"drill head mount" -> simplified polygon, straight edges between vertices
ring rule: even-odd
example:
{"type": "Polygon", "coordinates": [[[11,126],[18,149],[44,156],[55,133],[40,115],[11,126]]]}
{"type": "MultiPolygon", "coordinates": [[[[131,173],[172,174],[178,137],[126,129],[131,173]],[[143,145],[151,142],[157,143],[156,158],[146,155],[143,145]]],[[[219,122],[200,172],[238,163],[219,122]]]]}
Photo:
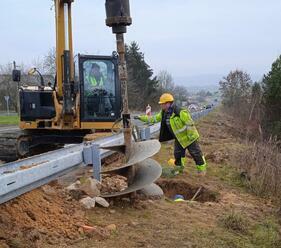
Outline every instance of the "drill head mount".
{"type": "Polygon", "coordinates": [[[113,0],[106,0],[105,6],[106,8],[106,16],[107,16],[106,20],[106,24],[107,26],[112,27],[112,32],[115,34],[119,34],[126,33],[127,30],[126,27],[132,24],[132,19],[130,16],[130,9],[129,0],[117,0],[119,1],[113,0]]]}

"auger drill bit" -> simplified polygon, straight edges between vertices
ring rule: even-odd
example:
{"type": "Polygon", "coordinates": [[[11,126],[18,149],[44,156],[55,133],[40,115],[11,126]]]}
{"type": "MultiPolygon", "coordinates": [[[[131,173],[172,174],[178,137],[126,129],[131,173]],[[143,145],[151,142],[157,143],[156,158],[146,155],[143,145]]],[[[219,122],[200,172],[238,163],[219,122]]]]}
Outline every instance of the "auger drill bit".
{"type": "MultiPolygon", "coordinates": [[[[131,25],[132,21],[130,15],[129,0],[126,1],[122,0],[121,1],[107,0],[106,3],[106,13],[107,17],[106,21],[106,25],[112,27],[112,33],[116,34],[116,38],[117,52],[119,56],[119,79],[121,83],[122,94],[123,104],[123,111],[122,115],[123,123],[124,137],[125,149],[125,153],[126,161],[129,159],[131,151],[131,138],[132,132],[130,120],[130,116],[128,102],[127,77],[127,72],[125,54],[125,49],[124,34],[127,30],[126,26],[131,25]]],[[[134,177],[134,168],[133,166],[129,169],[128,178],[128,182],[131,183],[134,177]]]]}
{"type": "Polygon", "coordinates": [[[124,191],[111,194],[105,196],[115,196],[130,193],[142,188],[154,182],[161,174],[161,166],[155,161],[149,158],[158,152],[160,148],[160,144],[157,140],[153,140],[135,143],[132,140],[132,132],[128,102],[128,95],[127,84],[128,80],[125,56],[125,51],[124,32],[126,34],[127,26],[131,25],[132,21],[130,14],[129,0],[106,0],[106,25],[112,27],[112,31],[116,36],[117,51],[119,56],[119,77],[121,84],[123,103],[123,111],[122,116],[123,120],[124,140],[124,145],[112,147],[104,147],[104,149],[113,150],[121,152],[125,155],[126,161],[125,165],[123,165],[110,171],[105,171],[124,174],[128,177],[128,188],[124,191]]]}

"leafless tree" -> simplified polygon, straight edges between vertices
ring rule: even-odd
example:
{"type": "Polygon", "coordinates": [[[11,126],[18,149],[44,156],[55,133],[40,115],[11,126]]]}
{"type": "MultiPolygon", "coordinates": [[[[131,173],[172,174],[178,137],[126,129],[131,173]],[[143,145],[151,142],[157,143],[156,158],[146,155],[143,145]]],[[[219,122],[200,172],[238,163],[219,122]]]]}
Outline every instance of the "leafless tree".
{"type": "Polygon", "coordinates": [[[189,95],[187,90],[186,87],[177,85],[173,88],[175,89],[171,92],[174,94],[174,98],[176,99],[177,103],[181,104],[183,102],[188,102],[188,95],[189,95]]]}
{"type": "Polygon", "coordinates": [[[167,71],[165,70],[161,70],[163,71],[160,71],[157,77],[157,79],[159,83],[159,87],[162,92],[164,91],[168,91],[173,92],[175,85],[173,81],[172,75],[167,71]]]}
{"type": "Polygon", "coordinates": [[[0,65],[0,105],[2,109],[2,110],[6,109],[6,102],[4,98],[4,96],[9,96],[9,105],[11,110],[17,110],[17,89],[18,85],[14,82],[13,83],[12,78],[11,76],[13,67],[11,62],[10,64],[2,65],[0,65]]]}
{"type": "Polygon", "coordinates": [[[53,48],[49,49],[48,53],[44,57],[43,61],[44,73],[52,76],[55,77],[56,71],[56,50],[53,46],[53,48]]]}
{"type": "Polygon", "coordinates": [[[234,115],[244,119],[247,119],[249,116],[250,108],[251,90],[252,81],[249,74],[243,71],[239,70],[232,71],[225,77],[219,82],[220,86],[220,90],[222,94],[222,101],[223,105],[233,112],[234,115]]]}

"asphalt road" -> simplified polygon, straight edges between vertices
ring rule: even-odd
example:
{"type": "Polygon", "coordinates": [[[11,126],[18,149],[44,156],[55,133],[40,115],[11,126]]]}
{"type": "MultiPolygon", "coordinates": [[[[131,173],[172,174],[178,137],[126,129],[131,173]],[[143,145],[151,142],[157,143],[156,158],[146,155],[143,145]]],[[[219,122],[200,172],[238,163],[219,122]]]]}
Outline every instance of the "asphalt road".
{"type": "Polygon", "coordinates": [[[12,131],[19,130],[19,127],[15,125],[0,125],[0,133],[12,131]]]}

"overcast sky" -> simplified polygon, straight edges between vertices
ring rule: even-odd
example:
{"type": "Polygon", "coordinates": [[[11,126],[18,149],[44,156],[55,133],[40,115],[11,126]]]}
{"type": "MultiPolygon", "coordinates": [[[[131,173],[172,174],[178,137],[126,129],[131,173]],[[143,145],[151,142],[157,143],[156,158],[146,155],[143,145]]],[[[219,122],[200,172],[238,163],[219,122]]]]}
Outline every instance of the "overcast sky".
{"type": "MultiPolygon", "coordinates": [[[[161,70],[166,70],[172,74],[174,78],[181,78],[194,76],[215,74],[226,75],[230,70],[238,68],[245,70],[256,78],[260,77],[269,70],[272,63],[281,52],[281,0],[141,0],[131,0],[131,15],[133,19],[133,25],[128,28],[128,32],[125,37],[126,42],[137,41],[145,55],[146,60],[156,74],[161,70]]],[[[15,60],[19,63],[32,64],[33,60],[47,53],[49,49],[55,45],[54,9],[51,10],[52,0],[0,0],[0,64],[6,64],[15,60]]],[[[115,49],[115,38],[108,27],[104,23],[105,17],[104,0],[75,0],[73,6],[73,35],[75,52],[91,54],[110,54],[115,49]]]]}

